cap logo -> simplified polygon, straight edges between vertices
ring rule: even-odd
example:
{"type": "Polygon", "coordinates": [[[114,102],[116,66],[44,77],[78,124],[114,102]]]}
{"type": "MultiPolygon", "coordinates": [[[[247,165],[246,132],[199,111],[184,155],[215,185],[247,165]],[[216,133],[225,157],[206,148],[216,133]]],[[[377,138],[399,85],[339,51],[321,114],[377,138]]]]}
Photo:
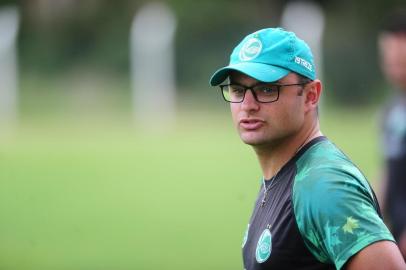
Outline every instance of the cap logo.
{"type": "Polygon", "coordinates": [[[239,55],[240,60],[243,61],[247,61],[251,60],[255,58],[261,53],[262,49],[262,42],[257,38],[249,38],[251,39],[247,40],[241,49],[239,55]]]}

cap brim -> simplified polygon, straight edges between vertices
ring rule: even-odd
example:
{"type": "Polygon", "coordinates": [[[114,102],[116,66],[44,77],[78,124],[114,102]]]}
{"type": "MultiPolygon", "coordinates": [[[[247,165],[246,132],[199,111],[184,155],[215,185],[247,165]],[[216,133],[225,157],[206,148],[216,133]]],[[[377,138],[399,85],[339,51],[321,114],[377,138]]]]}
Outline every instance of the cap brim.
{"type": "Polygon", "coordinates": [[[226,80],[229,75],[231,71],[238,71],[259,81],[266,82],[273,82],[278,80],[288,75],[291,71],[279,67],[261,63],[248,62],[240,63],[224,67],[216,71],[212,76],[210,80],[210,85],[215,86],[221,84],[225,80],[226,80]]]}

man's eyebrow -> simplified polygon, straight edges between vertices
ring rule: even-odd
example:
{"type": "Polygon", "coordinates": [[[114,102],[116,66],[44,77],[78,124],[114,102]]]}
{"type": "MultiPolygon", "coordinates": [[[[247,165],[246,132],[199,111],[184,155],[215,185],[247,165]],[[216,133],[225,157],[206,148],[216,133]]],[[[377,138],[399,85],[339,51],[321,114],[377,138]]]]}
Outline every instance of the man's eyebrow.
{"type": "Polygon", "coordinates": [[[244,85],[239,82],[234,80],[232,80],[227,81],[231,84],[244,85]]]}

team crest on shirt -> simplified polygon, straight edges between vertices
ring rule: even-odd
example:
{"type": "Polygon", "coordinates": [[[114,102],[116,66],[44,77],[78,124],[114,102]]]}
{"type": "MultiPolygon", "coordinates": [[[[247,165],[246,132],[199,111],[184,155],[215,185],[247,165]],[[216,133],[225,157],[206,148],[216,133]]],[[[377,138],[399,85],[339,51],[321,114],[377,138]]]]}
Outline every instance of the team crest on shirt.
{"type": "Polygon", "coordinates": [[[259,39],[254,37],[247,40],[242,47],[240,51],[239,56],[240,60],[244,61],[248,61],[253,59],[255,58],[261,53],[262,49],[262,43],[259,39]]]}
{"type": "Polygon", "coordinates": [[[257,244],[255,256],[258,263],[262,263],[266,261],[270,256],[272,249],[272,238],[270,230],[267,227],[262,233],[259,239],[257,244]]]}

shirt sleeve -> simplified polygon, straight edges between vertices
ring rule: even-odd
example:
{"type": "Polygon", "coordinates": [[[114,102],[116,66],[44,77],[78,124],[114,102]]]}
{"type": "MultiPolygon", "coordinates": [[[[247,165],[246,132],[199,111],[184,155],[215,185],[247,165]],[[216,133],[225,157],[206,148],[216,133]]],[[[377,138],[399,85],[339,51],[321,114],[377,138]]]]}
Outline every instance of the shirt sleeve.
{"type": "Polygon", "coordinates": [[[372,192],[366,180],[356,167],[344,164],[333,168],[321,164],[317,167],[307,171],[305,175],[297,175],[293,192],[293,200],[295,216],[298,227],[306,245],[312,254],[321,262],[334,264],[340,270],[348,260],[352,256],[367,246],[375,242],[384,240],[395,241],[376,211],[377,206],[373,198],[372,192]]]}

